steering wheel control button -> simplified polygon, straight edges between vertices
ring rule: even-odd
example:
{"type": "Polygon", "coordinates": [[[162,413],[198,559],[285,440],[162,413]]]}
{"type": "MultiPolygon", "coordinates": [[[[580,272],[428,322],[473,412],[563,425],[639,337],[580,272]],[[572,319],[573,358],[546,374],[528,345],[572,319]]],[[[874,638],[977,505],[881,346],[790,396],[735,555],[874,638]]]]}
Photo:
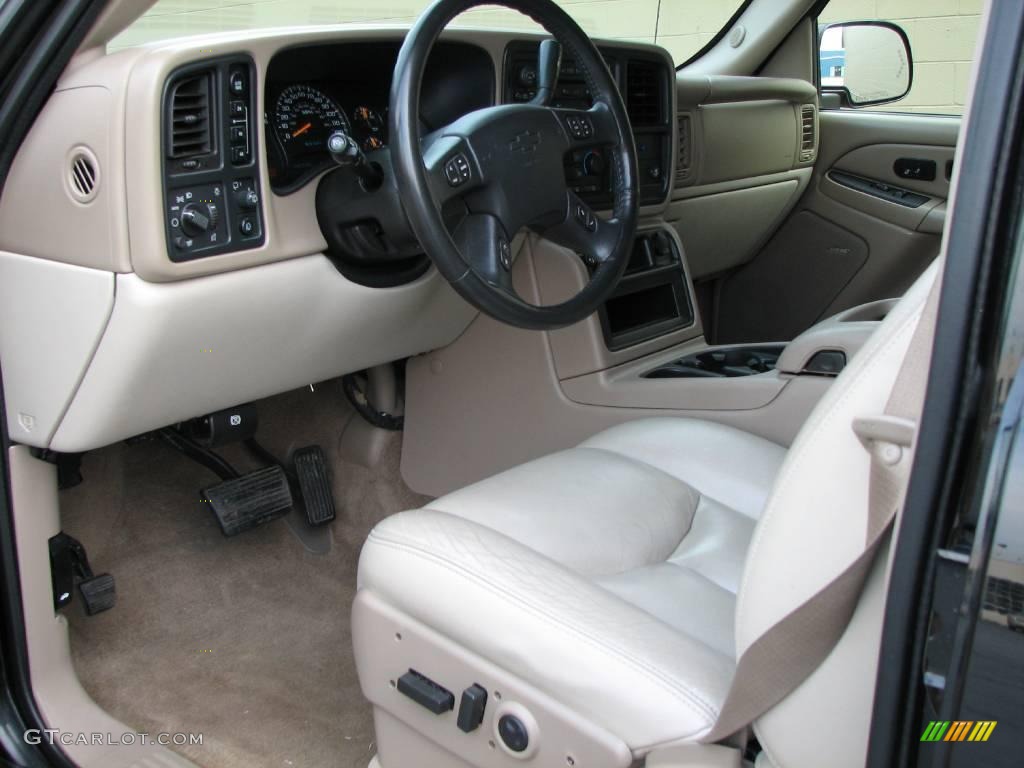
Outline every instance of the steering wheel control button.
{"type": "Polygon", "coordinates": [[[454,709],[454,695],[442,686],[416,671],[410,668],[409,671],[400,677],[397,682],[398,691],[437,716],[454,709]]]}
{"type": "Polygon", "coordinates": [[[471,172],[468,160],[463,153],[459,153],[447,161],[444,167],[444,174],[448,184],[452,187],[457,187],[469,180],[471,176],[471,172]]]}
{"type": "Polygon", "coordinates": [[[498,242],[498,253],[501,266],[508,272],[511,268],[512,263],[511,256],[511,250],[509,242],[503,237],[499,237],[498,242]]]}
{"type": "Polygon", "coordinates": [[[457,719],[457,727],[465,733],[471,733],[481,725],[484,716],[488,693],[480,684],[473,684],[462,692],[457,719]]]}
{"type": "Polygon", "coordinates": [[[568,128],[570,135],[577,140],[583,140],[592,138],[594,133],[593,128],[589,118],[579,115],[569,115],[566,119],[566,124],[568,128]]]}
{"type": "Polygon", "coordinates": [[[529,733],[525,724],[516,715],[506,714],[499,719],[498,726],[498,733],[503,744],[511,751],[517,753],[523,753],[529,746],[529,733]]]}

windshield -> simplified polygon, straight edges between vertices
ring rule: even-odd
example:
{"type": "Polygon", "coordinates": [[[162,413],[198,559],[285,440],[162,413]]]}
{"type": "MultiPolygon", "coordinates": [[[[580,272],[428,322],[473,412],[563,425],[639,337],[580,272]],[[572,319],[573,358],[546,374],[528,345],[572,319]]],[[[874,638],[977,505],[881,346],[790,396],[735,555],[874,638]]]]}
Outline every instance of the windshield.
{"type": "MultiPolygon", "coordinates": [[[[334,0],[159,0],[153,7],[110,43],[109,49],[113,50],[176,37],[216,32],[288,26],[352,23],[410,24],[430,4],[429,0],[334,0]]],[[[604,39],[657,43],[668,49],[677,64],[685,61],[711,41],[741,5],[744,0],[556,0],[590,35],[604,39]]],[[[462,14],[452,25],[536,31],[540,28],[526,17],[514,11],[494,6],[484,6],[462,14]]]]}

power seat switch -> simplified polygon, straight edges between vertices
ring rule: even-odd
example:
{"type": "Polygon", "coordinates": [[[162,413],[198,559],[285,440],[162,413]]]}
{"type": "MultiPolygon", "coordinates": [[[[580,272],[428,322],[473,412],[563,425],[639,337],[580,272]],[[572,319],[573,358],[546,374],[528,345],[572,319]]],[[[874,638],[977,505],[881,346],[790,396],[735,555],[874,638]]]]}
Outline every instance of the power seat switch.
{"type": "Polygon", "coordinates": [[[474,684],[462,692],[457,719],[457,727],[465,733],[470,733],[479,727],[483,720],[488,695],[486,690],[478,684],[474,684]]]}
{"type": "Polygon", "coordinates": [[[410,670],[399,678],[397,685],[397,690],[437,716],[454,709],[454,696],[450,691],[414,670],[410,670]]]}

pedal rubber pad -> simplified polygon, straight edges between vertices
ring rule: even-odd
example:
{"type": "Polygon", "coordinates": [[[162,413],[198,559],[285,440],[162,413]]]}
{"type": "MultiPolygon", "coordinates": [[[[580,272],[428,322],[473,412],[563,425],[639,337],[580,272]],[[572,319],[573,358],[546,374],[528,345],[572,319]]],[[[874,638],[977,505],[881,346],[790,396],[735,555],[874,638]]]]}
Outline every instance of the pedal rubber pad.
{"type": "Polygon", "coordinates": [[[105,573],[81,581],[79,585],[80,592],[83,599],[86,614],[91,616],[114,607],[116,600],[115,582],[112,575],[105,573]]]}
{"type": "Polygon", "coordinates": [[[311,526],[322,525],[335,519],[336,511],[325,456],[319,445],[312,445],[297,450],[293,453],[292,460],[308,522],[311,526]]]}
{"type": "Polygon", "coordinates": [[[284,515],[292,508],[292,498],[286,475],[281,467],[273,466],[245,474],[240,477],[224,481],[201,491],[203,499],[209,503],[225,536],[232,536],[284,515]]]}

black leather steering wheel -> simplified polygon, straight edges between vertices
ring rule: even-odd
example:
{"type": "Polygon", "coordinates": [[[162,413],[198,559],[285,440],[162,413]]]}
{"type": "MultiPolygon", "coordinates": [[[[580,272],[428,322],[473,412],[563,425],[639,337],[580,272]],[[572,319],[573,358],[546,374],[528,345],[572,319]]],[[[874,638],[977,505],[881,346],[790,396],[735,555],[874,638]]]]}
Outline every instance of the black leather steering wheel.
{"type": "Polygon", "coordinates": [[[421,136],[419,109],[421,83],[430,49],[451,19],[472,7],[497,4],[492,0],[438,0],[426,10],[408,34],[398,56],[390,98],[390,126],[392,162],[402,204],[414,234],[440,272],[465,299],[485,313],[505,323],[529,329],[552,329],[575,323],[593,313],[611,295],[626,267],[638,218],[638,177],[635,144],[621,96],[600,54],[584,31],[552,0],[499,0],[498,4],[527,15],[547,29],[583,72],[594,106],[587,110],[556,109],[534,103],[502,105],[475,111],[426,136],[421,136]],[[523,226],[581,254],[590,268],[590,282],[572,298],[558,305],[536,306],[521,299],[513,287],[511,276],[511,240],[523,226]],[[609,146],[613,206],[611,219],[598,216],[564,184],[564,156],[575,148],[609,146]],[[445,216],[460,205],[465,205],[459,222],[450,233],[445,216]]]}

